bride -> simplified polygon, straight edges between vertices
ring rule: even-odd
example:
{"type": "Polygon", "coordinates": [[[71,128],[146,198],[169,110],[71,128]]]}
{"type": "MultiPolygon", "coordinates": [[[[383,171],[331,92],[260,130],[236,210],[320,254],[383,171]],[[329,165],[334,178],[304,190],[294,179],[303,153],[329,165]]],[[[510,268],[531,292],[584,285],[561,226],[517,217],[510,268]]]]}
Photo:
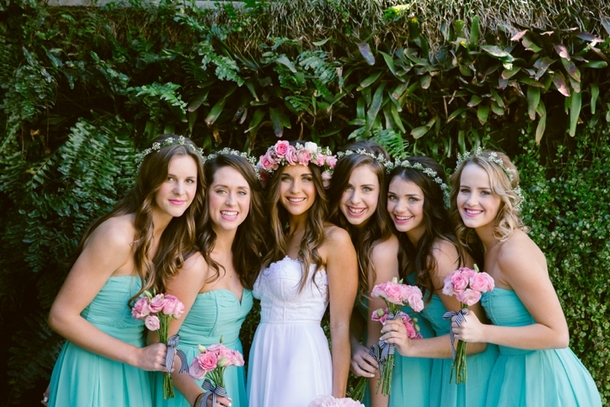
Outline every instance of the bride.
{"type": "Polygon", "coordinates": [[[279,141],[258,161],[261,179],[267,178],[266,195],[270,218],[273,250],[264,257],[264,268],[255,282],[253,293],[261,302],[261,322],[256,331],[250,353],[247,389],[250,407],[305,407],[317,396],[331,394],[336,397],[345,397],[350,360],[349,323],[357,289],[357,263],[355,251],[348,233],[342,229],[324,221],[327,214],[327,200],[324,188],[324,180],[328,180],[337,159],[326,149],[322,149],[314,143],[279,141]],[[320,322],[330,302],[330,332],[332,344],[332,357],[320,322]]]}

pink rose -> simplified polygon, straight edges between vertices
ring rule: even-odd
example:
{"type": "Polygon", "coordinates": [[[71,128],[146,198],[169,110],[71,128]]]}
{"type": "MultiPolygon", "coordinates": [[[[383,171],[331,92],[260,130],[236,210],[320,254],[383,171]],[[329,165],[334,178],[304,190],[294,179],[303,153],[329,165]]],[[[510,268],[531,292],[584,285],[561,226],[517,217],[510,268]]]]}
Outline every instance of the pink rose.
{"type": "Polygon", "coordinates": [[[164,295],[165,303],[162,310],[162,312],[166,315],[171,315],[175,312],[176,307],[179,302],[178,298],[173,295],[164,295]]]}
{"type": "Polygon", "coordinates": [[[278,157],[283,157],[286,153],[290,145],[288,141],[283,140],[279,140],[276,144],[275,143],[274,150],[278,157]]]}
{"type": "Polygon", "coordinates": [[[150,311],[148,305],[148,298],[144,297],[142,297],[135,303],[132,309],[132,317],[136,319],[143,319],[150,314],[150,311]]]}
{"type": "Polygon", "coordinates": [[[183,303],[179,301],[174,311],[174,318],[178,319],[184,314],[185,310],[184,304],[183,303]]]}
{"type": "Polygon", "coordinates": [[[450,275],[445,278],[444,282],[444,286],[442,290],[443,295],[451,296],[455,295],[454,287],[452,282],[451,275],[450,275]]]}
{"type": "Polygon", "coordinates": [[[198,362],[199,361],[195,358],[189,367],[189,375],[193,378],[197,380],[202,380],[207,373],[208,372],[203,369],[202,369],[198,362]]]}
{"type": "Polygon", "coordinates": [[[402,290],[399,284],[390,282],[386,282],[375,286],[372,291],[371,296],[374,298],[381,298],[391,303],[401,305],[403,304],[402,295],[402,290]]]}
{"type": "Polygon", "coordinates": [[[469,306],[476,304],[479,301],[481,297],[481,293],[477,291],[470,289],[466,289],[462,292],[460,292],[456,294],[456,299],[457,297],[458,301],[469,306]]]}
{"type": "Polygon", "coordinates": [[[158,294],[150,300],[149,307],[149,308],[152,313],[156,313],[161,311],[164,307],[166,301],[163,294],[158,294]]]}
{"type": "Polygon", "coordinates": [[[458,272],[454,272],[449,276],[450,278],[453,286],[453,290],[458,293],[461,292],[467,288],[469,284],[469,278],[458,272]]]}
{"type": "Polygon", "coordinates": [[[331,169],[335,169],[334,168],[336,164],[337,160],[338,159],[334,156],[331,155],[326,157],[326,163],[331,169]]]}
{"type": "Polygon", "coordinates": [[[470,279],[469,280],[473,278],[476,273],[476,271],[472,269],[465,267],[458,269],[458,271],[464,278],[470,279]]]}
{"type": "Polygon", "coordinates": [[[387,319],[388,315],[388,308],[384,309],[380,308],[372,312],[371,320],[376,322],[385,323],[387,319]]]}
{"type": "Polygon", "coordinates": [[[150,315],[145,318],[145,325],[147,329],[151,331],[155,331],[159,329],[160,327],[160,321],[158,317],[154,315],[150,315]]]}
{"type": "Polygon", "coordinates": [[[402,321],[405,326],[407,333],[408,338],[413,339],[418,339],[422,338],[421,334],[418,331],[415,325],[415,320],[411,318],[408,314],[404,313],[401,316],[402,321]]]}
{"type": "Polygon", "coordinates": [[[421,290],[419,287],[408,285],[402,285],[403,295],[402,293],[403,299],[403,303],[405,302],[409,304],[409,305],[414,311],[419,312],[424,309],[423,296],[421,290]]]}
{"type": "Polygon", "coordinates": [[[297,152],[297,155],[298,163],[302,165],[308,165],[310,160],[310,155],[309,151],[302,149],[297,152]]]}
{"type": "Polygon", "coordinates": [[[298,159],[297,154],[295,147],[291,146],[288,146],[287,150],[284,157],[289,165],[295,165],[298,163],[298,159]]]}
{"type": "Polygon", "coordinates": [[[314,163],[318,166],[322,167],[325,164],[326,160],[326,156],[322,154],[320,154],[315,158],[315,162],[314,163]]]}
{"type": "Polygon", "coordinates": [[[277,169],[277,163],[275,160],[271,151],[268,151],[266,154],[260,157],[259,166],[261,168],[268,171],[271,170],[277,169]]]}
{"type": "Polygon", "coordinates": [[[321,175],[323,181],[323,185],[325,189],[328,189],[330,185],[330,181],[332,177],[331,173],[328,171],[323,171],[321,175]]]}
{"type": "Polygon", "coordinates": [[[480,272],[475,274],[471,281],[470,286],[473,290],[481,292],[488,292],[493,290],[495,285],[492,277],[488,273],[480,272]]]}
{"type": "Polygon", "coordinates": [[[234,350],[232,353],[233,358],[232,363],[235,366],[243,366],[245,363],[243,356],[239,351],[234,350]]]}

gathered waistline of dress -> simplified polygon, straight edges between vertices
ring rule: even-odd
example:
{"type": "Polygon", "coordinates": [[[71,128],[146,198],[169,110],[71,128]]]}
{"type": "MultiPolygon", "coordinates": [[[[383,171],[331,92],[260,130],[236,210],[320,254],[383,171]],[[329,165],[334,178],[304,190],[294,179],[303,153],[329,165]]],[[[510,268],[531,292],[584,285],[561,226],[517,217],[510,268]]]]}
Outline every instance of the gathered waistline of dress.
{"type": "Polygon", "coordinates": [[[310,319],[311,320],[306,319],[303,319],[299,320],[261,320],[260,324],[266,324],[289,325],[301,325],[308,324],[316,325],[320,326],[321,322],[320,320],[310,319]]]}

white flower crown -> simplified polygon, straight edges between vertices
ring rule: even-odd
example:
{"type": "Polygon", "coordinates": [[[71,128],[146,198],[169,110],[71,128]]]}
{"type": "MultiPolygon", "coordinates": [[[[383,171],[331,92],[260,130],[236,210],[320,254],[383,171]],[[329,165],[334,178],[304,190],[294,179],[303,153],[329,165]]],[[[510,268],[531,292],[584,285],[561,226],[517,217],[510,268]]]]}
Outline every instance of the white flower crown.
{"type": "Polygon", "coordinates": [[[470,157],[478,157],[486,160],[498,166],[508,178],[513,192],[521,199],[517,207],[519,207],[521,202],[524,200],[521,189],[518,182],[514,188],[512,186],[517,172],[515,169],[506,167],[503,160],[498,156],[496,152],[490,151],[484,154],[485,150],[479,147],[473,152],[468,151],[462,154],[458,153],[458,159],[456,165],[456,172],[470,157]]]}
{"type": "Polygon", "coordinates": [[[251,156],[247,153],[225,147],[225,148],[210,154],[204,157],[203,160],[204,163],[209,160],[213,159],[221,155],[232,155],[242,157],[252,165],[257,173],[258,174],[257,166],[256,165],[257,161],[255,157],[251,156]]]}
{"type": "Polygon", "coordinates": [[[166,138],[163,142],[154,142],[151,147],[148,148],[136,155],[136,160],[138,171],[144,159],[148,154],[153,153],[159,152],[163,148],[173,145],[181,145],[188,148],[193,152],[199,155],[203,162],[204,159],[204,150],[196,146],[191,142],[187,142],[188,139],[183,136],[179,136],[177,137],[170,137],[166,138]]]}
{"type": "Polygon", "coordinates": [[[426,175],[430,178],[437,184],[440,186],[443,195],[443,199],[445,207],[449,209],[450,203],[449,186],[438,176],[437,172],[428,167],[426,167],[422,164],[418,162],[412,163],[407,159],[401,160],[402,159],[397,159],[393,161],[386,161],[385,164],[386,172],[389,173],[397,167],[401,167],[420,171],[426,175]]]}

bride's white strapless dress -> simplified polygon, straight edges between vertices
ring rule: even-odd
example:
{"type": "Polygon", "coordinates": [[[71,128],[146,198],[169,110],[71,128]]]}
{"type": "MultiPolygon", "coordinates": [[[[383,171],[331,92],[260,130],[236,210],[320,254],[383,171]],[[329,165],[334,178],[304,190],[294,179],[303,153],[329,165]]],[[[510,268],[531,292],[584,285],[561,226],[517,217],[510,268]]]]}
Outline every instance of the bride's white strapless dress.
{"type": "Polygon", "coordinates": [[[256,331],[250,352],[248,372],[247,389],[249,396],[249,407],[306,407],[316,396],[332,394],[332,365],[328,342],[320,324],[329,302],[328,281],[325,270],[319,270],[313,279],[315,265],[311,266],[309,277],[303,289],[298,292],[302,274],[302,264],[297,260],[286,257],[262,271],[254,284],[253,295],[261,301],[261,321],[256,331]]]}

